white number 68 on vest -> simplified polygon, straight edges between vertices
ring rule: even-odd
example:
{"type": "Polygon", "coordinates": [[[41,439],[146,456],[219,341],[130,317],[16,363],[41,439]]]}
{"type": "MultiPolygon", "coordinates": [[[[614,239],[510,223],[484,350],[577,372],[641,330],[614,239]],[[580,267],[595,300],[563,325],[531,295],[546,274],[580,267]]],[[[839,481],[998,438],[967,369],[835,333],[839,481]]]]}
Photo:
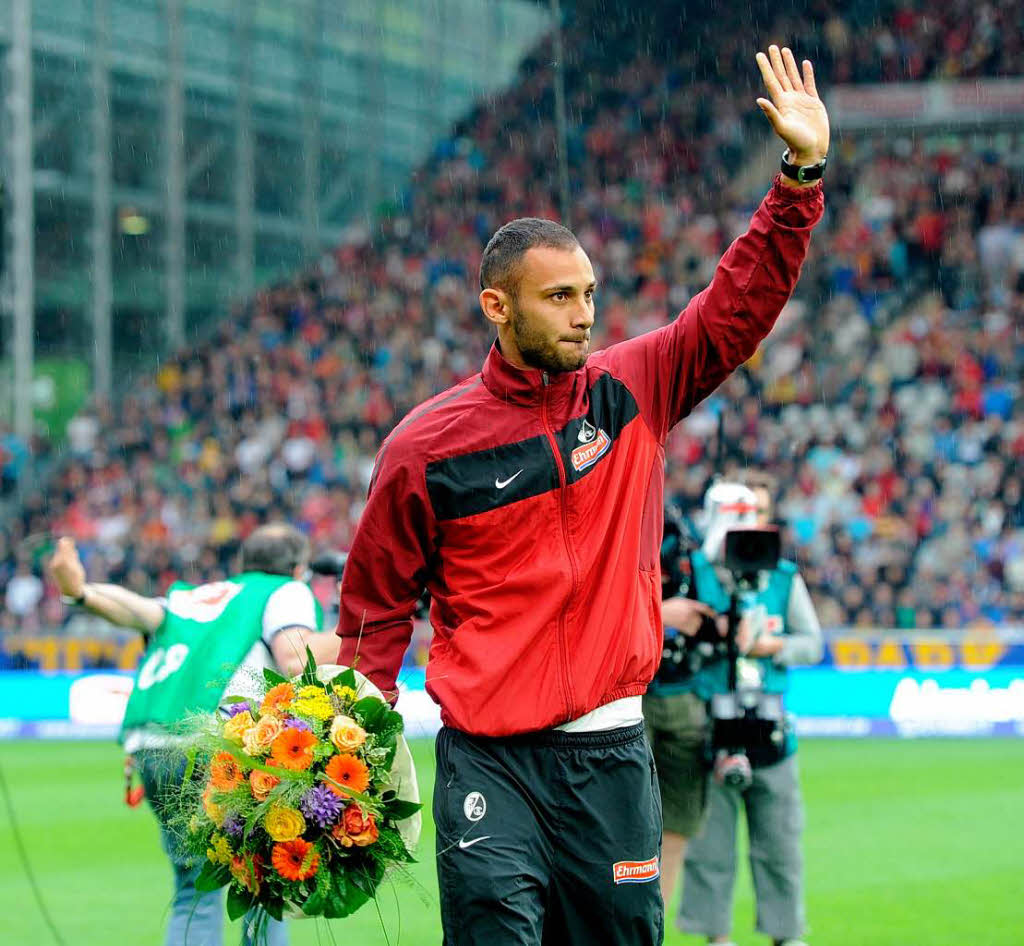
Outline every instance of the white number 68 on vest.
{"type": "Polygon", "coordinates": [[[160,647],[148,658],[140,669],[136,686],[141,690],[147,690],[154,685],[161,682],[181,668],[189,653],[189,647],[182,643],[176,643],[165,649],[160,647]]]}

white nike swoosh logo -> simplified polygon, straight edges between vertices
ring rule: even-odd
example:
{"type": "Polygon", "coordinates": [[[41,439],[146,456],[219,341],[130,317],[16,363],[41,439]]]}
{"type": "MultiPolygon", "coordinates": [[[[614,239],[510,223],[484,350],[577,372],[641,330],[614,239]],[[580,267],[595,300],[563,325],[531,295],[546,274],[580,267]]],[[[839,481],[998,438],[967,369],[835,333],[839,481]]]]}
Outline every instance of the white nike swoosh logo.
{"type": "Polygon", "coordinates": [[[495,479],[495,487],[498,489],[502,489],[509,485],[514,480],[524,471],[521,468],[517,473],[505,480],[495,479]]]}
{"type": "Polygon", "coordinates": [[[489,839],[492,836],[481,836],[470,840],[460,839],[457,846],[461,849],[466,849],[482,841],[489,839]]]}

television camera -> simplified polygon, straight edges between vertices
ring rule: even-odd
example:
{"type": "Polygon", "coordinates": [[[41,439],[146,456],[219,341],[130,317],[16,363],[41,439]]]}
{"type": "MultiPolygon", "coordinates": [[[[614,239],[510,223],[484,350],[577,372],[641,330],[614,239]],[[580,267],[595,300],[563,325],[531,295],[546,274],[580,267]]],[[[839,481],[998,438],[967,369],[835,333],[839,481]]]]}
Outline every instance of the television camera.
{"type": "Polygon", "coordinates": [[[710,719],[709,752],[715,778],[723,784],[743,789],[751,783],[753,766],[770,764],[781,759],[785,750],[787,724],[782,695],[763,691],[759,670],[752,666],[750,673],[740,674],[740,655],[737,639],[740,621],[740,596],[757,590],[761,575],[776,570],[780,557],[780,536],[777,528],[739,528],[726,531],[724,545],[724,564],[732,576],[725,642],[728,678],[727,692],[714,694],[710,702],[710,719]]]}

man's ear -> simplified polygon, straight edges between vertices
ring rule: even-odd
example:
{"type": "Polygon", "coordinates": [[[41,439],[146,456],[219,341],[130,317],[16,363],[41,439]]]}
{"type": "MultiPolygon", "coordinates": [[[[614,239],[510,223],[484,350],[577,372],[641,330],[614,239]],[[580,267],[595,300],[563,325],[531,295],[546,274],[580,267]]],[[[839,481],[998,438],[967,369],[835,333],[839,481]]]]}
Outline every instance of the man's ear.
{"type": "Polygon", "coordinates": [[[487,320],[497,327],[508,324],[512,308],[508,294],[500,289],[490,287],[482,290],[479,297],[480,306],[487,320]]]}

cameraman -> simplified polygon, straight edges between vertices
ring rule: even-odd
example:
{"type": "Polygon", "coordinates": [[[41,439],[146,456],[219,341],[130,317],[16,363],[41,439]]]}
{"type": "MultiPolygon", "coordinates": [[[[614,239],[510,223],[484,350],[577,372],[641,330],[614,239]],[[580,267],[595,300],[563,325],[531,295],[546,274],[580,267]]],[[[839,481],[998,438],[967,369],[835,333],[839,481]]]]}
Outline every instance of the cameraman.
{"type": "MultiPolygon", "coordinates": [[[[800,837],[804,820],[797,773],[795,733],[787,723],[775,742],[750,747],[745,754],[718,754],[715,776],[709,782],[707,822],[693,840],[688,853],[679,923],[684,931],[706,935],[711,943],[730,944],[733,885],[735,880],[737,815],[742,804],[747,817],[751,868],[757,904],[757,928],[779,946],[800,946],[804,928],[800,837]],[[739,786],[723,784],[723,775],[729,765],[747,769],[739,786]]],[[[784,694],[789,665],[818,663],[822,653],[821,629],[806,587],[794,563],[780,559],[772,571],[759,571],[755,588],[738,592],[740,623],[736,633],[738,686],[765,694],[784,694]]],[[[695,597],[721,614],[727,613],[736,579],[722,564],[727,531],[767,525],[771,517],[771,493],[763,483],[756,492],[743,484],[720,482],[712,485],[705,498],[705,537],[702,549],[691,556],[695,597]]],[[[729,659],[720,659],[705,668],[697,678],[697,692],[706,700],[730,692],[729,659]]]]}

